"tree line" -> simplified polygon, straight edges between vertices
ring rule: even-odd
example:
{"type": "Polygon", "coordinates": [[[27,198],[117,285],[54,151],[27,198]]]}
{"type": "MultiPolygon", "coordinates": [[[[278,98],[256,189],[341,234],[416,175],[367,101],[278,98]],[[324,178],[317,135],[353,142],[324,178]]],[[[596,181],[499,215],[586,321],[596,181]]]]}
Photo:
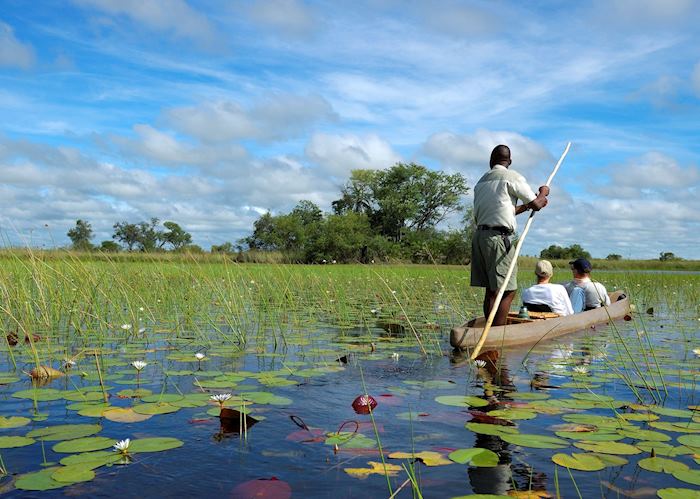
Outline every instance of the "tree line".
{"type": "Polygon", "coordinates": [[[71,239],[73,249],[81,251],[90,251],[97,250],[109,252],[115,252],[124,249],[131,251],[136,250],[146,252],[172,250],[177,251],[193,246],[191,234],[187,232],[177,223],[170,221],[163,222],[163,228],[159,228],[160,220],[152,217],[149,221],[143,221],[136,223],[118,222],[113,225],[114,232],[111,240],[104,240],[97,246],[92,243],[94,233],[91,224],[87,220],[78,219],[74,227],[67,231],[67,236],[71,239]]]}

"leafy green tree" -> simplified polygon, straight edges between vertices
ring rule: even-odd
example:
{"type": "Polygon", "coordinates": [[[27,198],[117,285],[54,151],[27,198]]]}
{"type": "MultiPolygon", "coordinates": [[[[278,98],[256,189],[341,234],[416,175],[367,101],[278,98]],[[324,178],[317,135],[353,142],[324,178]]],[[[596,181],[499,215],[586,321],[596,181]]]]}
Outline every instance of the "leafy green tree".
{"type": "Polygon", "coordinates": [[[99,250],[103,252],[118,252],[121,250],[121,246],[114,241],[110,240],[103,240],[99,246],[99,250]]]}
{"type": "Polygon", "coordinates": [[[149,252],[154,251],[162,246],[160,243],[163,239],[163,232],[159,230],[158,231],[159,219],[154,217],[147,221],[138,222],[138,236],[137,240],[140,251],[149,252]]]}
{"type": "Polygon", "coordinates": [[[170,244],[174,250],[176,250],[191,243],[192,239],[191,234],[182,229],[179,224],[171,221],[167,221],[162,224],[167,230],[167,231],[160,233],[160,243],[159,247],[161,248],[166,244],[170,244]]]}
{"type": "Polygon", "coordinates": [[[622,255],[616,254],[610,254],[606,256],[606,260],[615,261],[623,260],[622,259],[622,255]]]}
{"type": "Polygon", "coordinates": [[[226,253],[228,254],[236,252],[236,247],[235,249],[233,243],[229,242],[225,242],[220,245],[211,245],[211,253],[226,253]]]}
{"type": "Polygon", "coordinates": [[[289,253],[296,253],[303,252],[305,244],[310,235],[317,232],[316,226],[322,222],[323,215],[320,209],[313,203],[309,201],[302,201],[288,214],[273,216],[268,212],[254,222],[254,230],[252,235],[241,240],[252,249],[271,250],[277,250],[289,253]]]}
{"type": "Polygon", "coordinates": [[[660,255],[659,260],[662,261],[678,261],[683,259],[670,252],[661,252],[660,255]]]}
{"type": "Polygon", "coordinates": [[[591,257],[590,253],[585,250],[578,244],[574,244],[567,247],[563,247],[556,245],[552,245],[540,252],[540,258],[547,259],[565,259],[572,260],[582,258],[590,259],[591,257]]]}
{"type": "Polygon", "coordinates": [[[139,243],[140,233],[140,227],[136,224],[134,224],[125,221],[121,222],[118,222],[113,225],[114,232],[112,238],[117,241],[118,241],[126,246],[128,251],[133,251],[134,247],[139,243]]]}
{"type": "Polygon", "coordinates": [[[75,227],[68,230],[67,235],[71,240],[73,249],[78,250],[87,251],[93,249],[93,245],[90,241],[93,237],[93,231],[90,223],[81,219],[77,219],[75,227]]]}

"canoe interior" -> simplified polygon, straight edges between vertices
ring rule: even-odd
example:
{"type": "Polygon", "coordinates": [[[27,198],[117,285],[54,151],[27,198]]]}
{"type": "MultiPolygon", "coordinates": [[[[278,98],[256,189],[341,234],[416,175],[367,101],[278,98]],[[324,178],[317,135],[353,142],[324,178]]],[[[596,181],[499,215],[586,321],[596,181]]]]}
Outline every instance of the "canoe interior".
{"type": "MultiPolygon", "coordinates": [[[[567,334],[586,329],[593,325],[606,322],[624,317],[630,310],[629,298],[621,290],[609,294],[612,305],[568,316],[559,316],[552,318],[537,318],[537,313],[531,313],[532,320],[503,326],[495,326],[491,328],[484,346],[493,347],[502,347],[524,345],[531,345],[541,341],[558,337],[567,334]]],[[[477,344],[486,321],[484,317],[480,317],[461,326],[453,328],[450,335],[450,343],[454,348],[463,349],[468,349],[477,344]]]]}

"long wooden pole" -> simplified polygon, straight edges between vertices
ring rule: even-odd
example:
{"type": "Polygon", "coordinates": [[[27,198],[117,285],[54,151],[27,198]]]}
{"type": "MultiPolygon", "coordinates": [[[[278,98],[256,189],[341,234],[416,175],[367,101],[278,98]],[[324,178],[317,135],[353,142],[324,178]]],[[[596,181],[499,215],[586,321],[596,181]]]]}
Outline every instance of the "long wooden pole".
{"type": "MultiPolygon", "coordinates": [[[[482,333],[477,344],[469,357],[473,360],[477,357],[486,340],[505,291],[505,289],[517,263],[517,259],[526,236],[529,230],[536,212],[533,210],[530,214],[528,220],[515,248],[515,252],[507,273],[497,295],[482,333]]],[[[566,156],[572,143],[568,142],[566,147],[559,160],[556,164],[545,185],[549,187],[554,177],[566,156]]]]}

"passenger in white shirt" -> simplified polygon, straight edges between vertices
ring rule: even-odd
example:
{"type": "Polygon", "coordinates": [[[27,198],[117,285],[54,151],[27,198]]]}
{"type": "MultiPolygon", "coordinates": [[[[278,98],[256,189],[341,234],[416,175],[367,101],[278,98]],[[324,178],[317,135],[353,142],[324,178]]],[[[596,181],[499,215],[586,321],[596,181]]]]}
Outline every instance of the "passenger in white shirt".
{"type": "Polygon", "coordinates": [[[527,289],[523,292],[522,299],[524,304],[529,310],[538,311],[546,311],[547,307],[553,312],[561,316],[570,315],[574,313],[570,299],[565,287],[559,284],[554,284],[549,282],[553,275],[553,268],[551,263],[546,260],[541,260],[536,263],[535,273],[537,277],[537,284],[527,289]]]}

